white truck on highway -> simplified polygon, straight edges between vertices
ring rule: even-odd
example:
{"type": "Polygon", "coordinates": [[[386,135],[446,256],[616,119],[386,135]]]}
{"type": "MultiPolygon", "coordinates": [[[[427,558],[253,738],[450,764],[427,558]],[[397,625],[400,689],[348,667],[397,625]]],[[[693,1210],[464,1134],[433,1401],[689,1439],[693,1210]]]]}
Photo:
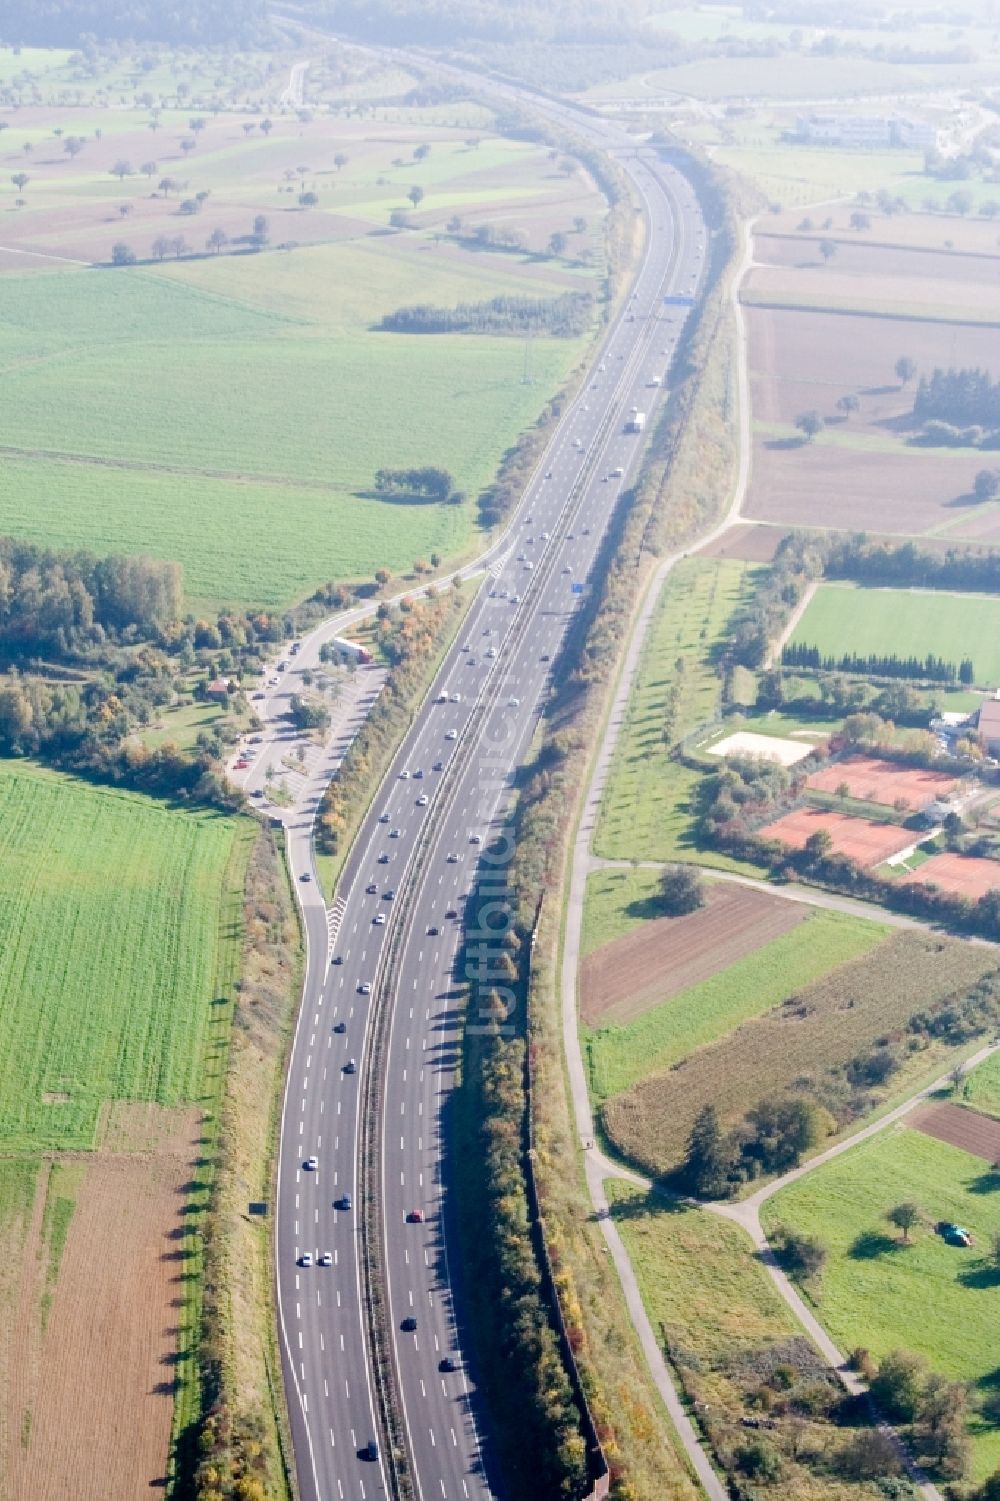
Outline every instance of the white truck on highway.
{"type": "Polygon", "coordinates": [[[644,429],[646,421],[646,414],[640,411],[636,408],[633,408],[628,420],[625,425],[625,431],[629,433],[641,433],[644,429]]]}

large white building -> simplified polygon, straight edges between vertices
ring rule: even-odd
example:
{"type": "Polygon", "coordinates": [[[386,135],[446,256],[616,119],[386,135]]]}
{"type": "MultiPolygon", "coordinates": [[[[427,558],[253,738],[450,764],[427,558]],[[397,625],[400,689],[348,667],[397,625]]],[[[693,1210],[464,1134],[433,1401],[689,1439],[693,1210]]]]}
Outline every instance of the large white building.
{"type": "Polygon", "coordinates": [[[895,146],[916,149],[929,149],[938,145],[938,130],[929,123],[899,114],[887,116],[812,112],[798,117],[797,132],[799,138],[812,144],[836,145],[851,148],[887,148],[895,146]]]}

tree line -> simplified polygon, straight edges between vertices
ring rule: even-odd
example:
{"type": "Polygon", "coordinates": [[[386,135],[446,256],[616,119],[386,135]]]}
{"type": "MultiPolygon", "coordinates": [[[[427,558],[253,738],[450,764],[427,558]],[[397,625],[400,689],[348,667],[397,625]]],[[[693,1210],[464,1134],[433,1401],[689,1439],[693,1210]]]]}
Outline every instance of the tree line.
{"type": "Polygon", "coordinates": [[[8,537],[0,537],[0,651],[13,658],[50,652],[63,657],[123,639],[128,632],[135,638],[151,636],[183,614],[183,579],[181,565],[141,556],[111,556],[99,558],[89,553],[50,549],[8,537]]]}
{"type": "Polygon", "coordinates": [[[969,552],[952,548],[942,554],[923,550],[911,542],[895,545],[878,541],[860,535],[830,541],[825,558],[825,573],[829,577],[865,583],[947,590],[959,588],[986,593],[1000,593],[1000,551],[969,552]]]}
{"type": "Polygon", "coordinates": [[[453,308],[443,308],[425,304],[404,307],[385,315],[378,326],[381,330],[404,333],[421,333],[544,334],[565,338],[581,336],[589,329],[593,314],[593,299],[588,293],[566,293],[554,298],[532,298],[516,296],[500,296],[479,303],[462,303],[453,308]]]}
{"type": "Polygon", "coordinates": [[[383,467],[376,471],[374,485],[376,493],[383,496],[395,496],[441,503],[447,501],[460,503],[464,496],[455,491],[453,478],[448,471],[435,465],[399,469],[383,467]]]}
{"type": "Polygon", "coordinates": [[[913,405],[913,419],[920,424],[936,421],[957,425],[980,427],[988,434],[996,434],[1000,429],[1000,381],[994,381],[989,371],[972,367],[946,369],[934,368],[930,376],[922,376],[916,389],[913,405]]]}
{"type": "Polygon", "coordinates": [[[970,685],[975,681],[973,664],[970,658],[965,658],[957,665],[930,653],[922,659],[915,656],[901,657],[895,653],[862,655],[854,652],[845,653],[838,657],[823,655],[815,645],[804,643],[787,643],[782,651],[782,666],[828,671],[838,671],[865,676],[918,679],[951,684],[957,682],[970,685]]]}
{"type": "Polygon", "coordinates": [[[267,0],[229,0],[222,6],[211,0],[32,0],[29,5],[20,0],[0,0],[0,36],[17,44],[54,47],[76,47],[87,37],[142,41],[159,41],[186,46],[246,45],[263,40],[267,34],[267,0]]]}

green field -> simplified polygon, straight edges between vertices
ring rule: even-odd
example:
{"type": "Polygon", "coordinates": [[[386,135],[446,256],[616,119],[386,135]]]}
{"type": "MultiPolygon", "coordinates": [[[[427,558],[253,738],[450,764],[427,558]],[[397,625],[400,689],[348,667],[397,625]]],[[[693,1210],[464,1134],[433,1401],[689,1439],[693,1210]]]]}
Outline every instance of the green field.
{"type": "Polygon", "coordinates": [[[594,870],[588,877],[581,940],[582,957],[636,928],[649,919],[658,895],[661,878],[659,869],[620,868],[594,870]]]}
{"type": "Polygon", "coordinates": [[[931,653],[957,664],[966,656],[972,657],[977,683],[1000,683],[1000,599],[989,596],[858,587],[853,585],[823,584],[817,589],[793,635],[792,642],[816,645],[823,655],[883,653],[923,657],[931,653]]]}
{"type": "Polygon", "coordinates": [[[979,1111],[1000,1118],[1000,1053],[993,1055],[971,1072],[961,1085],[960,1094],[962,1100],[979,1111]]]}
{"type": "Polygon", "coordinates": [[[251,824],[213,813],[175,810],[140,795],[93,787],[21,762],[0,765],[0,1140],[6,1153],[93,1148],[102,1104],[115,1100],[148,1100],[171,1106],[200,1100],[206,1085],[206,1061],[212,1040],[223,1042],[230,1018],[229,995],[219,994],[220,975],[229,971],[229,947],[240,940],[236,929],[220,930],[234,891],[238,902],[251,824]]]}
{"type": "MultiPolygon", "coordinates": [[[[781,1223],[818,1236],[831,1253],[814,1296],[820,1319],[843,1351],[862,1345],[878,1356],[902,1346],[924,1354],[934,1369],[972,1385],[973,1399],[994,1389],[1000,1340],[1000,1302],[997,1298],[997,1274],[987,1263],[991,1235],[1000,1229],[1000,1202],[984,1161],[901,1125],[878,1135],[782,1191],[766,1204],[762,1217],[768,1233],[781,1223]],[[911,1246],[902,1247],[884,1218],[888,1210],[905,1199],[918,1202],[930,1223],[948,1219],[972,1230],[976,1247],[967,1251],[950,1247],[928,1227],[915,1233],[911,1246]]],[[[973,1420],[974,1469],[978,1480],[1000,1465],[1000,1428],[986,1428],[973,1420]]]]}
{"type": "MultiPolygon", "coordinates": [[[[471,139],[456,106],[449,129],[417,112],[397,111],[393,124],[321,115],[303,123],[276,112],[271,133],[245,134],[238,116],[201,110],[206,125],[182,165],[177,136],[194,110],[165,109],[151,134],[146,109],[77,107],[69,122],[84,148],[72,160],[59,145],[71,126],[56,106],[14,112],[1,144],[11,169],[24,163],[29,179],[18,208],[13,184],[0,195],[10,250],[0,274],[0,363],[8,399],[0,481],[0,530],[48,544],[146,552],[182,562],[191,608],[286,606],[326,581],[369,578],[380,566],[401,574],[420,556],[466,557],[478,546],[476,496],[493,480],[500,461],[578,364],[590,338],[533,340],[527,380],[523,339],[475,335],[402,335],[376,331],[382,315],[419,301],[447,307],[503,295],[547,296],[601,286],[605,205],[589,178],[563,175],[536,143],[502,138],[486,118],[471,139]],[[380,499],[371,492],[377,468],[428,465],[448,468],[465,503],[427,506],[380,499]],[[526,249],[507,254],[463,246],[447,228],[456,209],[469,229],[498,217],[524,233],[526,249]],[[425,195],[405,233],[388,226],[414,186],[425,195]],[[269,222],[268,248],[248,254],[247,237],[258,212],[269,222]],[[181,234],[190,254],[154,260],[154,244],[181,234]],[[120,239],[141,264],[112,270],[105,264],[120,239]],[[548,255],[548,236],[558,227],[569,236],[565,255],[548,255]],[[206,238],[217,228],[229,237],[221,255],[205,254],[206,238]],[[304,213],[297,194],[307,187],[319,201],[304,213]],[[174,194],[158,189],[161,172],[175,177],[174,194]],[[111,170],[119,159],[133,168],[121,181],[111,170]]],[[[219,61],[222,92],[256,64],[219,61]]],[[[174,88],[188,64],[175,58],[174,88]]]]}
{"type": "MultiPolygon", "coordinates": [[[[594,842],[595,853],[606,858],[650,860],[698,860],[699,852],[694,841],[694,800],[702,780],[699,774],[668,758],[668,747],[719,713],[721,684],[715,662],[733,611],[751,596],[759,569],[734,560],[690,559],[677,565],[664,587],[647,639],[602,802],[594,842]]],[[[721,868],[749,871],[753,868],[714,854],[711,862],[721,868]]]]}
{"type": "Polygon", "coordinates": [[[886,930],[878,924],[837,912],[813,911],[802,923],[721,972],[660,1004],[628,1024],[594,1029],[582,1028],[592,1094],[600,1103],[653,1074],[662,1073],[691,1053],[796,995],[800,989],[850,961],[870,953],[885,938],[886,930]]]}
{"type": "Polygon", "coordinates": [[[518,340],[371,334],[367,326],[380,312],[421,295],[444,304],[482,295],[483,279],[440,266],[398,263],[364,247],[329,245],[292,256],[264,255],[242,264],[227,290],[231,266],[221,263],[117,274],[87,271],[0,279],[0,354],[8,400],[4,442],[12,450],[0,479],[0,529],[48,543],[154,553],[183,563],[188,597],[197,604],[281,605],[329,578],[369,576],[380,565],[399,571],[426,553],[456,554],[469,546],[473,506],[410,506],[365,496],[378,466],[431,462],[445,465],[471,497],[489,482],[503,452],[538,415],[545,395],[563,381],[581,350],[578,341],[538,341],[533,355],[538,386],[522,384],[523,348],[518,340]],[[304,305],[309,277],[355,288],[337,319],[324,297],[312,320],[284,308],[304,305]]]}

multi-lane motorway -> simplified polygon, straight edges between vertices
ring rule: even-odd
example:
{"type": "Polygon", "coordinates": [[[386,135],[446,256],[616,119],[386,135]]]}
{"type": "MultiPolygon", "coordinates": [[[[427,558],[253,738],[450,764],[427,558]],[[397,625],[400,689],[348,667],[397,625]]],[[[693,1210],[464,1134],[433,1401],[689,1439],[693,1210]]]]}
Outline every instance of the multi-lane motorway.
{"type": "Polygon", "coordinates": [[[633,292],[605,339],[588,379],[558,426],[461,631],[363,822],[328,914],[313,875],[309,816],[293,821],[288,848],[304,911],[308,951],[302,1006],[287,1075],[278,1170],[276,1244],[280,1336],[299,1487],[303,1501],[335,1501],[391,1494],[388,1458],[378,1420],[363,1301],[359,1205],[360,1104],[376,1026],[385,1027],[378,1063],[381,1074],[379,1134],[381,1255],[387,1283],[389,1328],[413,1491],[422,1501],[485,1500],[499,1493],[469,1352],[463,1349],[448,1252],[446,1111],[462,1040],[454,971],[465,907],[483,852],[504,815],[513,771],[523,761],[545,705],[552,666],[584,591],[617,495],[634,473],[643,439],[624,430],[634,409],[654,413],[686,310],[663,302],[668,293],[696,294],[706,258],[706,233],[693,191],[683,177],[600,122],[585,121],[588,134],[615,145],[642,201],[647,222],[646,250],[633,292]]]}

